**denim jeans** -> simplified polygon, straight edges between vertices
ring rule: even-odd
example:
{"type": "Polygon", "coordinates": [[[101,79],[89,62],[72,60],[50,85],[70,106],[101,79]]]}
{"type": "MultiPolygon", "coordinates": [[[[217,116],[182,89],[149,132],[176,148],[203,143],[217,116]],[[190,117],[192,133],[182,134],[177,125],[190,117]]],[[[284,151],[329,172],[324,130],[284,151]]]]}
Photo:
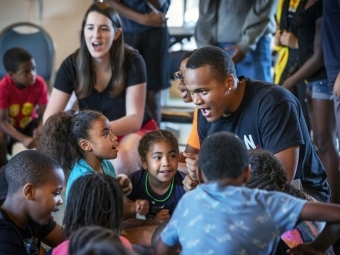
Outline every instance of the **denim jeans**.
{"type": "MultiPolygon", "coordinates": [[[[270,45],[271,45],[271,36],[265,36],[260,38],[254,51],[249,51],[246,55],[243,61],[235,65],[237,74],[239,76],[244,76],[255,79],[269,82],[273,82],[273,78],[271,72],[272,58],[270,45]]],[[[227,47],[236,44],[234,43],[229,43],[218,43],[217,46],[223,49],[227,47]]],[[[233,49],[226,52],[230,55],[233,53],[233,49]]]]}

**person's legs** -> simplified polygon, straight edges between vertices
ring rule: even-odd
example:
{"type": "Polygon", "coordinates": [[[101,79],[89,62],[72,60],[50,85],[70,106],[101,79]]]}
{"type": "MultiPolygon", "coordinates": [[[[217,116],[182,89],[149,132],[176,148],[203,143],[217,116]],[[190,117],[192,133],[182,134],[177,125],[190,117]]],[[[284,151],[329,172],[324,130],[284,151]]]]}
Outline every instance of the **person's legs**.
{"type": "Polygon", "coordinates": [[[253,56],[253,61],[255,75],[254,78],[260,80],[266,81],[269,82],[273,82],[273,78],[271,72],[272,61],[271,46],[271,38],[268,36],[264,36],[259,39],[255,51],[250,52],[253,56]]]}
{"type": "Polygon", "coordinates": [[[329,89],[327,80],[321,80],[313,82],[312,100],[313,114],[313,136],[318,138],[314,141],[318,150],[318,154],[322,163],[325,168],[328,175],[328,180],[331,190],[331,203],[340,203],[340,185],[338,173],[339,161],[335,143],[336,139],[335,124],[335,118],[333,100],[331,91],[329,89]]]}
{"type": "Polygon", "coordinates": [[[118,155],[116,159],[110,160],[114,167],[117,175],[120,174],[124,174],[128,175],[140,169],[141,165],[138,153],[138,147],[139,141],[141,138],[141,136],[137,134],[136,135],[135,133],[124,136],[124,138],[119,142],[118,147],[118,155]]]}

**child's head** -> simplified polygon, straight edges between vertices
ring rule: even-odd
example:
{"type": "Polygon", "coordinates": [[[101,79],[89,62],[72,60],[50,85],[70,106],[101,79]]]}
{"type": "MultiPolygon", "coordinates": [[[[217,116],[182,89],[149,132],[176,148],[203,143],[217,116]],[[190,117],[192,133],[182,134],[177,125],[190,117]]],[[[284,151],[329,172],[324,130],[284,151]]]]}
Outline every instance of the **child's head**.
{"type": "Polygon", "coordinates": [[[203,175],[200,179],[203,181],[217,181],[227,179],[240,180],[239,186],[240,185],[248,180],[249,174],[249,160],[246,147],[242,141],[232,133],[228,132],[219,132],[211,135],[205,139],[199,153],[199,166],[203,175]]]}
{"type": "Polygon", "coordinates": [[[113,231],[107,228],[102,227],[98,226],[88,226],[79,229],[72,234],[70,238],[69,249],[68,248],[69,255],[109,255],[113,254],[118,255],[127,255],[131,254],[123,245],[120,240],[118,235],[113,231]]]}
{"type": "Polygon", "coordinates": [[[271,191],[281,191],[302,199],[307,199],[306,195],[302,192],[295,188],[291,185],[287,183],[287,175],[286,171],[280,161],[273,155],[269,152],[264,150],[253,150],[249,151],[249,156],[251,168],[251,176],[246,186],[250,188],[257,188],[266,190],[271,191]]]}
{"type": "Polygon", "coordinates": [[[63,220],[64,233],[67,238],[69,236],[75,231],[84,226],[103,226],[119,233],[123,214],[123,192],[118,182],[113,178],[107,175],[97,174],[92,174],[90,175],[86,175],[81,177],[74,182],[70,190],[63,220]]]}
{"type": "Polygon", "coordinates": [[[73,116],[67,113],[63,112],[58,113],[48,118],[44,126],[41,134],[37,142],[37,150],[38,150],[52,157],[62,164],[67,176],[69,172],[73,167],[74,163],[80,158],[86,157],[86,154],[93,154],[99,159],[113,159],[117,157],[117,137],[112,134],[110,123],[106,117],[99,112],[90,110],[83,110],[73,116]]]}
{"type": "Polygon", "coordinates": [[[179,149],[177,140],[174,135],[170,132],[166,130],[159,130],[150,132],[143,136],[139,143],[138,150],[139,154],[142,164],[143,169],[147,170],[150,174],[150,178],[154,178],[162,182],[170,182],[177,171],[178,165],[179,149]]]}
{"type": "Polygon", "coordinates": [[[6,200],[9,199],[11,203],[25,203],[26,213],[33,220],[42,225],[47,223],[51,216],[52,211],[59,211],[58,206],[64,203],[60,196],[60,193],[64,185],[64,174],[59,164],[51,158],[39,152],[32,150],[26,150],[19,153],[9,160],[5,168],[5,173],[8,186],[8,192],[6,200]]]}
{"type": "Polygon", "coordinates": [[[5,166],[2,166],[0,169],[0,198],[2,197],[6,197],[7,195],[8,190],[8,186],[5,175],[5,166]]]}
{"type": "Polygon", "coordinates": [[[192,99],[190,94],[186,88],[185,86],[184,79],[185,72],[186,68],[186,64],[188,60],[188,59],[195,51],[196,50],[185,53],[180,62],[179,71],[174,74],[174,76],[178,84],[178,88],[180,91],[180,96],[183,100],[184,102],[189,103],[187,102],[192,102],[192,99]]]}
{"type": "Polygon", "coordinates": [[[15,47],[17,48],[12,48],[6,51],[3,56],[3,62],[5,69],[18,88],[24,88],[33,84],[34,84],[36,77],[36,71],[35,62],[32,56],[28,52],[21,48],[15,47]]]}

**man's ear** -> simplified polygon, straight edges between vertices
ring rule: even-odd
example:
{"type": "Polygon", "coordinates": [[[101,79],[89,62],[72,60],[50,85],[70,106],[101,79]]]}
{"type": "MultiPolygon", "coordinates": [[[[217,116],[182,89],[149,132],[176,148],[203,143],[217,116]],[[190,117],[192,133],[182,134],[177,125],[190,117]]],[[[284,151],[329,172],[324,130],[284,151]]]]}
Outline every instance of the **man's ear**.
{"type": "Polygon", "coordinates": [[[35,193],[36,189],[35,185],[31,183],[27,183],[23,188],[23,193],[24,197],[28,200],[34,200],[35,193]]]}
{"type": "Polygon", "coordinates": [[[235,80],[232,74],[228,74],[226,77],[225,81],[224,83],[228,91],[233,90],[235,87],[235,80]]]}
{"type": "Polygon", "coordinates": [[[251,173],[251,166],[249,163],[249,165],[245,167],[243,174],[243,183],[247,183],[249,181],[251,173]]]}
{"type": "Polygon", "coordinates": [[[87,151],[91,151],[92,149],[90,144],[87,140],[83,139],[79,141],[79,145],[82,150],[87,151]]]}

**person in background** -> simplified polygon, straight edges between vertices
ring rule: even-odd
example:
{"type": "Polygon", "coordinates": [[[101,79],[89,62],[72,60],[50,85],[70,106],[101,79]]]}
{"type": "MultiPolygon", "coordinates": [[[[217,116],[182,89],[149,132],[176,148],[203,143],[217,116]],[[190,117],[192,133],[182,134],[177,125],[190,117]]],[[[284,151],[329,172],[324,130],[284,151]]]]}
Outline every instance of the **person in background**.
{"type": "Polygon", "coordinates": [[[55,83],[51,93],[51,100],[44,115],[44,123],[52,114],[63,111],[73,91],[76,93],[80,110],[87,109],[101,111],[110,122],[112,131],[118,138],[119,146],[119,156],[112,162],[117,172],[128,174],[138,169],[139,164],[137,150],[138,141],[145,133],[158,128],[145,104],[146,96],[146,73],[144,60],[141,55],[124,43],[121,21],[116,10],[109,5],[101,2],[96,2],[89,7],[83,19],[80,40],[80,48],[64,60],[57,73],[55,83]]]}
{"type": "Polygon", "coordinates": [[[0,82],[0,166],[7,164],[7,153],[12,154],[12,148],[15,142],[21,142],[27,148],[34,148],[34,141],[42,127],[42,118],[48,102],[48,93],[47,86],[43,78],[37,75],[35,62],[32,56],[28,52],[21,48],[16,47],[6,51],[3,56],[3,63],[7,73],[5,77],[0,82]]]}
{"type": "Polygon", "coordinates": [[[161,90],[170,87],[169,76],[169,62],[168,47],[170,39],[165,16],[170,4],[170,0],[124,0],[120,1],[116,0],[104,0],[104,2],[111,4],[118,12],[121,18],[122,22],[124,37],[126,43],[138,50],[145,60],[147,75],[147,86],[146,103],[159,127],[161,119],[161,90]]]}

